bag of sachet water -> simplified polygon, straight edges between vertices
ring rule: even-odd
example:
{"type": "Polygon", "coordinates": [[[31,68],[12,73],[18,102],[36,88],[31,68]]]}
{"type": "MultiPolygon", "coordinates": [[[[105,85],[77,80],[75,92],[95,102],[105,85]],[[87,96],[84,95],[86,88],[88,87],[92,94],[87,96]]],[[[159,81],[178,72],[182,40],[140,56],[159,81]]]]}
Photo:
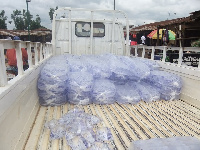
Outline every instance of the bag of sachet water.
{"type": "Polygon", "coordinates": [[[68,89],[72,91],[76,91],[77,93],[86,92],[90,92],[92,90],[93,82],[93,77],[90,73],[83,71],[84,72],[80,71],[82,72],[70,72],[68,75],[68,89]]]}
{"type": "Polygon", "coordinates": [[[86,139],[87,142],[91,144],[90,145],[89,148],[96,140],[96,136],[95,132],[91,129],[87,129],[89,130],[86,130],[82,132],[81,131],[81,136],[85,139],[86,139]]]}
{"type": "Polygon", "coordinates": [[[148,85],[142,82],[129,82],[128,85],[129,85],[136,90],[137,90],[137,91],[139,94],[141,98],[141,100],[148,102],[154,101],[159,99],[160,95],[159,91],[158,93],[157,90],[152,87],[148,86],[150,87],[146,86],[148,85]]]}
{"type": "Polygon", "coordinates": [[[86,123],[91,126],[95,125],[101,122],[102,120],[98,117],[94,115],[88,114],[86,114],[85,118],[86,116],[86,123]]]}
{"type": "Polygon", "coordinates": [[[98,104],[111,104],[115,102],[115,98],[116,90],[115,86],[110,80],[106,79],[98,79],[94,81],[94,84],[92,93],[93,103],[98,104]]]}
{"type": "Polygon", "coordinates": [[[46,123],[45,122],[45,127],[49,129],[50,129],[50,138],[53,139],[57,139],[61,138],[65,135],[66,131],[66,127],[62,124],[60,124],[58,120],[54,119],[51,120],[46,123]]]}
{"type": "Polygon", "coordinates": [[[86,119],[84,118],[85,119],[81,118],[77,118],[73,120],[73,121],[69,126],[68,130],[73,133],[78,134],[83,133],[81,132],[85,131],[89,129],[92,129],[94,127],[92,126],[91,126],[86,123],[86,119]]]}
{"type": "Polygon", "coordinates": [[[128,78],[132,80],[139,81],[142,79],[146,78],[150,73],[150,69],[149,68],[146,64],[141,61],[138,60],[140,59],[136,59],[126,56],[118,56],[118,57],[121,61],[121,62],[125,64],[131,72],[131,74],[129,74],[128,78]]]}
{"type": "Polygon", "coordinates": [[[108,59],[107,61],[104,57],[97,55],[86,55],[82,56],[82,60],[83,58],[84,60],[87,65],[87,68],[88,72],[92,74],[94,79],[105,78],[109,78],[111,75],[112,74],[110,68],[108,64],[108,59]]]}
{"type": "Polygon", "coordinates": [[[73,138],[67,141],[67,142],[70,146],[72,150],[87,150],[89,148],[90,144],[91,143],[87,142],[87,140],[80,136],[77,136],[73,138]]]}
{"type": "Polygon", "coordinates": [[[148,77],[148,81],[149,81],[153,84],[159,87],[164,87],[162,88],[167,87],[165,88],[169,87],[173,87],[175,89],[180,90],[182,86],[182,80],[180,76],[179,78],[179,76],[172,73],[170,73],[165,71],[153,70],[155,71],[151,71],[150,75],[148,77]]]}
{"type": "Polygon", "coordinates": [[[76,91],[68,91],[68,101],[73,104],[80,105],[86,105],[92,103],[92,101],[91,92],[82,92],[80,93],[76,91]]]}
{"type": "Polygon", "coordinates": [[[57,127],[51,129],[50,136],[51,139],[58,139],[63,137],[63,135],[64,137],[66,133],[66,129],[63,125],[60,125],[56,126],[57,127]]]}
{"type": "Polygon", "coordinates": [[[72,139],[76,137],[78,134],[75,133],[70,131],[70,130],[67,129],[65,133],[65,137],[67,141],[72,139]]]}
{"type": "Polygon", "coordinates": [[[50,58],[46,63],[46,64],[67,64],[67,61],[66,56],[68,55],[64,54],[62,55],[57,55],[50,58]],[[59,62],[60,63],[58,63],[58,62],[59,62]]]}
{"type": "Polygon", "coordinates": [[[161,98],[165,100],[172,100],[178,98],[180,93],[181,93],[182,86],[182,82],[181,77],[178,76],[174,74],[163,71],[152,71],[148,78],[146,82],[147,82],[152,85],[156,87],[160,93],[161,94],[161,98]]]}
{"type": "Polygon", "coordinates": [[[99,128],[96,132],[96,140],[99,141],[109,141],[113,140],[113,138],[110,128],[104,127],[99,128]]]}
{"type": "Polygon", "coordinates": [[[161,96],[161,95],[158,89],[155,87],[149,84],[144,82],[140,82],[140,84],[144,86],[149,93],[150,94],[150,98],[149,101],[155,101],[160,100],[161,96]]]}
{"type": "Polygon", "coordinates": [[[68,75],[68,85],[67,83],[68,89],[68,94],[69,102],[75,104],[83,104],[81,105],[90,104],[91,102],[91,93],[93,86],[93,76],[89,73],[84,71],[82,72],[70,72],[68,75]]]}
{"type": "Polygon", "coordinates": [[[198,150],[200,146],[200,140],[194,137],[186,136],[179,137],[161,138],[154,138],[146,140],[141,140],[133,141],[130,145],[128,149],[129,150],[164,150],[198,150]]]}
{"type": "Polygon", "coordinates": [[[161,96],[160,96],[162,100],[175,100],[176,98],[176,100],[180,99],[180,94],[172,93],[166,94],[162,94],[161,92],[161,96]]]}
{"type": "Polygon", "coordinates": [[[67,79],[68,79],[67,75],[69,70],[66,64],[59,65],[58,63],[56,64],[47,63],[42,69],[40,73],[40,75],[38,79],[37,86],[38,93],[39,99],[40,104],[44,106],[55,106],[65,104],[67,101],[67,79]]]}
{"type": "Polygon", "coordinates": [[[110,54],[106,54],[108,55],[103,55],[108,61],[109,59],[108,64],[112,73],[111,77],[110,78],[110,79],[115,80],[128,80],[131,75],[132,77],[132,75],[134,71],[132,70],[122,61],[121,60],[119,56],[117,56],[110,54]]]}
{"type": "Polygon", "coordinates": [[[111,149],[108,145],[107,143],[99,142],[94,142],[93,145],[88,149],[91,150],[111,150],[111,149]]]}
{"type": "Polygon", "coordinates": [[[87,71],[87,65],[83,59],[82,60],[81,56],[73,55],[71,57],[67,57],[67,63],[69,67],[71,73],[72,72],[87,71]]]}
{"type": "Polygon", "coordinates": [[[131,103],[129,104],[134,104],[138,103],[141,99],[139,93],[138,94],[137,90],[126,84],[124,85],[115,85],[116,87],[116,99],[117,103],[122,104],[126,104],[131,103]]]}
{"type": "Polygon", "coordinates": [[[150,71],[157,70],[161,69],[160,68],[160,65],[154,60],[144,58],[138,57],[134,57],[132,58],[140,61],[147,65],[149,67],[150,71]]]}

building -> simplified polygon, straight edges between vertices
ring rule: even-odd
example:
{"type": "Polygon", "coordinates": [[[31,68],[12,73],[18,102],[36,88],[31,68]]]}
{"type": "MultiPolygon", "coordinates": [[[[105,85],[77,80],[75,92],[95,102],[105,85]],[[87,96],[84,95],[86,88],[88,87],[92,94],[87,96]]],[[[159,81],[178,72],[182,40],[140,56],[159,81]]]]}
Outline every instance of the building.
{"type": "MultiPolygon", "coordinates": [[[[52,31],[48,29],[44,28],[38,28],[40,29],[31,30],[30,33],[30,41],[35,42],[51,42],[51,39],[52,31]]],[[[12,40],[14,36],[16,36],[20,37],[20,39],[24,41],[28,41],[29,39],[29,34],[27,30],[12,30],[0,29],[0,38],[2,39],[6,39],[8,36],[12,38],[12,40]]]]}
{"type": "MultiPolygon", "coordinates": [[[[132,28],[130,30],[131,33],[137,33],[137,37],[141,37],[142,34],[148,35],[151,31],[158,29],[163,29],[163,28],[171,30],[175,32],[176,34],[175,46],[182,46],[187,47],[191,46],[191,42],[196,40],[200,39],[200,10],[198,11],[193,12],[187,17],[179,18],[157,22],[152,23],[132,28]]],[[[157,38],[156,45],[161,45],[161,41],[158,39],[157,38]]],[[[152,44],[151,42],[150,44],[152,44]]]]}

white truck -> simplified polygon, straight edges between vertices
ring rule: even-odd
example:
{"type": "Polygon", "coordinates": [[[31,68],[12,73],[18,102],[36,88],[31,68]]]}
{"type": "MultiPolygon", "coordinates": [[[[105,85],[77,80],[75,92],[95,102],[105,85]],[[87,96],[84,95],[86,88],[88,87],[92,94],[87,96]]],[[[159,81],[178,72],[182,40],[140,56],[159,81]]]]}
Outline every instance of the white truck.
{"type": "MultiPolygon", "coordinates": [[[[126,23],[126,33],[129,33],[128,17],[123,12],[111,10],[92,10],[82,9],[60,8],[54,14],[52,33],[52,43],[35,43],[27,41],[22,41],[0,40],[0,150],[19,150],[23,149],[28,150],[51,150],[69,150],[70,148],[66,143],[65,138],[58,140],[50,140],[50,131],[44,127],[45,123],[52,119],[57,119],[74,107],[74,105],[67,103],[66,105],[51,107],[46,107],[40,106],[37,91],[37,80],[41,69],[45,63],[53,56],[67,53],[72,54],[94,54],[111,53],[119,55],[130,55],[130,50],[128,34],[126,36],[126,43],[124,39],[123,23],[126,23]],[[7,81],[6,67],[3,49],[15,48],[17,57],[18,75],[11,80],[7,81]],[[27,48],[28,56],[29,69],[24,71],[22,61],[21,48],[27,48]],[[35,58],[36,59],[32,60],[31,48],[34,48],[35,58]],[[124,17],[120,20],[119,16],[124,17]]],[[[183,51],[193,51],[200,52],[200,48],[166,47],[149,47],[148,46],[134,46],[136,58],[139,50],[142,48],[142,58],[145,54],[145,49],[150,49],[153,62],[155,48],[163,50],[163,61],[157,61],[163,70],[177,74],[182,77],[183,83],[182,93],[179,100],[167,101],[163,100],[149,103],[142,101],[134,105],[129,104],[125,105],[120,105],[116,103],[111,105],[99,105],[93,104],[82,106],[85,112],[99,116],[103,121],[100,126],[106,126],[110,128],[114,139],[111,143],[114,149],[119,150],[127,149],[132,141],[149,139],[154,138],[163,138],[175,136],[194,136],[200,140],[200,67],[193,67],[181,65],[183,51]],[[179,64],[165,62],[166,52],[169,48],[179,50],[179,64]]]]}

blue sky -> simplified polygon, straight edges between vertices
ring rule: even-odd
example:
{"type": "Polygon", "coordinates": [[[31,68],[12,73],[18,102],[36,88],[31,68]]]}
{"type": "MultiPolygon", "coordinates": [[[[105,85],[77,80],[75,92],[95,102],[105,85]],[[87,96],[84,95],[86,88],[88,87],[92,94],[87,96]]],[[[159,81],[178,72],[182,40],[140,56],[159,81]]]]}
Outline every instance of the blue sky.
{"type": "MultiPolygon", "coordinates": [[[[177,18],[186,17],[190,15],[189,13],[200,10],[200,0],[115,0],[115,8],[118,10],[124,11],[128,16],[130,23],[136,26],[154,22],[177,18]]],[[[41,18],[42,22],[42,25],[48,28],[51,28],[51,22],[48,13],[50,8],[55,8],[56,6],[61,7],[83,8],[94,9],[114,9],[114,0],[32,0],[29,4],[29,9],[32,15],[35,16],[38,14],[41,18]]],[[[8,16],[7,22],[11,20],[10,16],[12,13],[12,11],[17,9],[20,10],[26,9],[27,5],[26,4],[26,0],[5,0],[1,2],[1,7],[0,11],[5,9],[6,16],[8,16]]],[[[12,24],[8,24],[8,29],[13,29],[14,25],[12,24]]]]}

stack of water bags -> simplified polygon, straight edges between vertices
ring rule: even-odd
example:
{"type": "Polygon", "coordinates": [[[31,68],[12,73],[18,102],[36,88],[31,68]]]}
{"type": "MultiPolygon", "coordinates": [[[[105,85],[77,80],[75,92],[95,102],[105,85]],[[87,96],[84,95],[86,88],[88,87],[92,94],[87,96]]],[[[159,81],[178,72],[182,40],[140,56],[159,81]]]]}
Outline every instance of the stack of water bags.
{"type": "Polygon", "coordinates": [[[178,99],[182,88],[182,81],[180,77],[172,73],[161,71],[159,65],[155,61],[147,59],[124,56],[119,56],[111,54],[95,55],[71,55],[62,55],[53,57],[46,63],[41,71],[38,81],[38,92],[40,104],[44,106],[48,106],[61,105],[67,102],[74,104],[79,104],[84,105],[93,103],[98,104],[111,104],[117,102],[121,104],[135,104],[142,100],[148,102],[160,100],[171,100],[178,99]]]}
{"type": "Polygon", "coordinates": [[[39,101],[41,105],[46,106],[54,106],[61,105],[66,103],[68,99],[67,96],[67,85],[69,69],[65,59],[64,57],[58,56],[60,57],[55,57],[50,60],[50,61],[46,63],[40,73],[37,86],[38,88],[39,101]],[[58,62],[59,60],[59,64],[58,62]]]}
{"type": "Polygon", "coordinates": [[[86,113],[85,113],[83,109],[76,107],[73,109],[71,109],[68,113],[64,114],[61,118],[48,121],[45,125],[46,128],[50,129],[50,138],[53,139],[58,139],[65,138],[67,142],[67,143],[71,148],[73,150],[89,150],[87,149],[94,150],[109,150],[113,149],[111,144],[110,143],[113,139],[113,137],[110,128],[103,126],[101,128],[101,118],[97,117],[97,116],[86,113]]]}

